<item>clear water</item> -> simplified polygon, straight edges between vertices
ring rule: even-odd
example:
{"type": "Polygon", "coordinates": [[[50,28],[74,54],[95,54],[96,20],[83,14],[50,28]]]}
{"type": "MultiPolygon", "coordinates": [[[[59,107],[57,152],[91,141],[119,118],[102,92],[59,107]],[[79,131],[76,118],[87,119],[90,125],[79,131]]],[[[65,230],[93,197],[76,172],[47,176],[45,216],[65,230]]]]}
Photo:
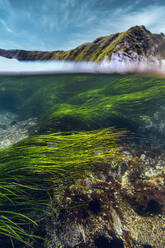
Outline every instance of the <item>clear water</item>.
{"type": "MultiPolygon", "coordinates": [[[[28,119],[33,117],[37,117],[40,124],[40,133],[50,132],[69,131],[69,135],[80,130],[82,131],[113,127],[125,129],[131,133],[139,137],[135,140],[131,139],[123,154],[127,157],[122,163],[108,162],[109,169],[105,174],[98,172],[97,179],[104,180],[107,184],[105,192],[101,191],[96,194],[99,201],[92,198],[91,189],[100,187],[99,180],[97,186],[91,182],[87,180],[87,187],[83,187],[84,200],[91,196],[88,207],[86,201],[87,214],[88,222],[93,221],[91,226],[89,225],[91,236],[94,233],[93,224],[98,223],[98,227],[105,226],[107,231],[109,227],[118,235],[113,241],[123,245],[123,240],[128,243],[133,242],[139,247],[153,247],[162,248],[165,241],[164,234],[165,219],[164,188],[164,150],[159,149],[159,141],[164,142],[165,126],[165,79],[162,77],[157,77],[133,74],[118,75],[120,74],[79,73],[73,70],[73,64],[68,63],[70,70],[59,74],[47,75],[0,75],[0,123],[1,127],[0,134],[0,147],[5,148],[22,139],[30,135],[27,131],[35,125],[35,119],[28,119]],[[107,209],[104,214],[104,218],[100,218],[102,209],[107,209]],[[112,216],[113,221],[107,222],[109,216],[112,216]],[[99,205],[99,215],[95,214],[96,210],[99,205]],[[139,138],[143,131],[145,138],[139,138]],[[146,189],[144,189],[143,182],[144,181],[146,189]],[[144,141],[149,143],[145,146],[144,141]],[[66,72],[76,72],[72,74],[66,72]],[[147,234],[152,232],[152,236],[147,234]],[[153,140],[157,143],[152,144],[153,140]]],[[[73,222],[64,223],[64,227],[60,229],[60,235],[67,230],[72,230],[72,236],[76,239],[77,232],[79,225],[76,226],[79,216],[79,211],[83,204],[79,201],[80,193],[78,193],[76,203],[78,207],[77,212],[73,208],[73,222]],[[76,221],[74,224],[74,216],[76,216],[76,221]],[[75,225],[75,230],[71,229],[75,225]]],[[[19,73],[24,73],[26,65],[29,71],[31,74],[31,63],[21,63],[23,67],[16,67],[20,62],[12,64],[13,73],[17,68],[19,73]]],[[[93,238],[94,244],[103,242],[106,244],[113,243],[103,235],[101,230],[101,236],[93,238]]],[[[54,245],[56,241],[54,238],[54,229],[49,231],[52,235],[49,241],[54,245]]],[[[42,69],[41,65],[47,69],[50,68],[47,63],[39,63],[38,72],[42,69]]],[[[8,165],[12,166],[13,157],[17,160],[14,152],[8,165]]],[[[51,151],[50,155],[54,146],[48,142],[47,148],[51,151]]],[[[3,241],[0,236],[0,245],[4,247],[3,241]]],[[[53,228],[56,220],[52,219],[53,228]]],[[[36,62],[33,70],[36,72],[36,62]]],[[[10,248],[11,244],[9,239],[9,246],[5,247],[10,248]]],[[[86,231],[85,224],[82,229],[86,231]]],[[[88,63],[91,67],[95,65],[88,63]]],[[[5,65],[0,69],[5,69],[5,65]]],[[[7,69],[10,70],[9,63],[7,69]]],[[[6,156],[2,162],[6,161],[6,156]]],[[[39,177],[35,175],[35,180],[39,177]]],[[[4,182],[8,185],[8,180],[4,182]]],[[[62,64],[58,64],[63,68],[62,64]]],[[[20,179],[25,175],[21,175],[20,179]]],[[[72,241],[68,239],[67,242],[72,241]]],[[[42,70],[43,73],[47,72],[42,70]]]]}

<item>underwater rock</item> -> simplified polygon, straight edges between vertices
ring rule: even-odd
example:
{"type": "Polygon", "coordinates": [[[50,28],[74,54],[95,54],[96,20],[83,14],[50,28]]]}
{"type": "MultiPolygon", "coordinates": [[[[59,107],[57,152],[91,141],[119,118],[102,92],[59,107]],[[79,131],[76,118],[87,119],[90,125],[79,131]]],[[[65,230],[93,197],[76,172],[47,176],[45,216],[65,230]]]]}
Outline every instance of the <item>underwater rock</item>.
{"type": "Polygon", "coordinates": [[[89,203],[89,210],[94,214],[96,214],[100,213],[101,209],[101,205],[100,200],[95,199],[93,200],[89,203]]]}
{"type": "MultiPolygon", "coordinates": [[[[71,164],[71,171],[75,178],[76,169],[73,174],[73,167],[77,168],[77,163],[83,158],[86,151],[83,140],[77,137],[73,146],[68,145],[70,151],[66,153],[60,137],[58,144],[52,132],[69,131],[64,139],[70,138],[78,130],[83,130],[86,138],[86,130],[92,130],[111,126],[134,131],[135,136],[141,137],[128,137],[128,141],[122,140],[125,149],[120,150],[123,157],[122,161],[114,160],[102,161],[85,179],[73,180],[66,185],[64,180],[59,192],[51,190],[52,202],[51,215],[47,219],[47,210],[45,211],[46,221],[40,225],[41,230],[40,234],[44,233],[44,245],[40,241],[33,247],[56,248],[66,247],[85,248],[94,248],[102,243],[108,247],[116,244],[120,247],[131,248],[154,247],[159,248],[165,247],[165,153],[163,149],[165,128],[164,91],[165,79],[155,79],[144,77],[128,76],[83,76],[77,75],[76,78],[50,77],[36,80],[36,89],[34,85],[34,78],[27,77],[19,94],[14,91],[13,95],[18,97],[16,106],[22,116],[26,113],[25,121],[18,121],[16,115],[2,113],[0,127],[2,149],[28,136],[35,127],[36,119],[28,119],[29,116],[35,116],[40,114],[39,119],[40,130],[47,132],[46,136],[33,137],[31,141],[25,140],[16,153],[15,146],[8,152],[3,154],[1,161],[6,163],[6,171],[10,163],[11,173],[14,165],[18,165],[18,172],[23,173],[19,168],[23,165],[31,170],[35,169],[33,180],[41,179],[40,186],[44,186],[42,182],[48,178],[37,174],[50,168],[51,176],[57,159],[61,162],[56,174],[62,173],[64,168],[71,164]],[[32,82],[33,94],[30,89],[26,99],[18,100],[21,94],[26,95],[29,82],[32,82]],[[77,157],[79,153],[79,145],[83,145],[83,156],[77,157]],[[6,160],[6,154],[10,159],[9,164],[6,160]],[[72,153],[76,144],[76,154],[72,153]],[[72,158],[67,164],[66,158],[72,158]],[[40,87],[42,81],[44,88],[40,87]]],[[[15,79],[7,79],[9,90],[5,82],[0,89],[4,92],[9,92],[13,82],[19,93],[21,79],[15,79]]],[[[92,151],[96,150],[96,136],[93,141],[92,151]]],[[[93,163],[93,154],[88,163],[88,169],[93,163]]],[[[105,134],[100,137],[105,141],[105,134]]],[[[9,173],[8,177],[16,178],[9,173]]],[[[53,187],[54,179],[50,183],[53,187]]],[[[6,94],[6,102],[8,99],[8,94],[6,94]]],[[[99,146],[102,147],[102,141],[99,146]]],[[[108,146],[106,146],[105,155],[108,146]]],[[[30,173],[30,181],[32,177],[30,173]]]]}
{"type": "Polygon", "coordinates": [[[102,247],[106,248],[110,247],[110,239],[104,236],[99,236],[99,237],[95,239],[95,244],[97,248],[101,248],[102,247]]]}
{"type": "Polygon", "coordinates": [[[60,197],[56,198],[61,209],[65,210],[56,216],[52,216],[50,221],[46,227],[47,233],[47,240],[44,245],[44,248],[62,247],[59,245],[64,245],[64,247],[88,248],[118,248],[134,248],[151,247],[162,248],[165,244],[165,200],[164,196],[165,192],[165,176],[164,161],[165,153],[161,150],[156,150],[152,151],[152,147],[138,146],[134,148],[130,146],[123,152],[125,156],[124,162],[113,163],[113,161],[108,165],[104,164],[104,169],[100,170],[96,170],[86,179],[75,181],[74,186],[70,188],[67,192],[64,190],[60,197]],[[66,194],[70,200],[66,202],[66,194]],[[120,168],[125,167],[124,171],[120,168]]]}
{"type": "Polygon", "coordinates": [[[148,138],[148,142],[152,142],[153,145],[159,146],[163,148],[165,147],[164,143],[165,137],[165,107],[160,105],[159,110],[155,111],[152,115],[144,115],[141,117],[144,124],[139,127],[139,133],[143,134],[144,136],[148,138]]]}
{"type": "Polygon", "coordinates": [[[3,111],[1,112],[0,113],[0,150],[4,149],[16,143],[21,140],[26,138],[29,137],[30,133],[32,133],[35,129],[36,124],[37,126],[37,118],[30,118],[26,120],[18,121],[18,116],[15,114],[11,112],[7,112],[3,111]]]}

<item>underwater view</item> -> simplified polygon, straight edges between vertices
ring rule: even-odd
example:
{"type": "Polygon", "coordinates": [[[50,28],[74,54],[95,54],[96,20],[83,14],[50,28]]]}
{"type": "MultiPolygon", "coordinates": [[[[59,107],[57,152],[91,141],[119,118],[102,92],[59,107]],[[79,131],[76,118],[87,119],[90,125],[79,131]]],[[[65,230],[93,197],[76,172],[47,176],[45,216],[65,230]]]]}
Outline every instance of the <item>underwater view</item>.
{"type": "Polygon", "coordinates": [[[62,0],[0,0],[0,194],[0,248],[165,248],[165,24],[165,3],[161,0],[138,0],[134,1],[126,0],[62,0]]]}
{"type": "Polygon", "coordinates": [[[157,247],[161,248],[165,246],[165,203],[164,192],[165,134],[165,77],[156,75],[134,74],[114,74],[63,73],[47,75],[0,75],[0,131],[1,135],[0,146],[0,204],[1,208],[0,223],[0,247],[6,248],[11,247],[144,247],[157,247]]]}

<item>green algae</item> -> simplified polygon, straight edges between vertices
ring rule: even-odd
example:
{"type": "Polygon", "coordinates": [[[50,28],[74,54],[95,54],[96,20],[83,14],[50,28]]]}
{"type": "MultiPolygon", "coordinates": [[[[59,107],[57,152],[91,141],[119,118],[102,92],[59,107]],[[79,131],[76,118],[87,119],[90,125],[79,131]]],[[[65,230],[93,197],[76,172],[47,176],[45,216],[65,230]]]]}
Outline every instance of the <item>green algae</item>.
{"type": "Polygon", "coordinates": [[[60,195],[60,187],[67,187],[75,179],[87,176],[87,172],[95,169],[97,164],[107,163],[110,160],[117,160],[121,158],[120,151],[121,147],[118,143],[119,139],[123,136],[122,132],[117,133],[114,129],[98,129],[114,126],[136,131],[136,128],[142,124],[145,116],[150,116],[162,106],[165,104],[165,78],[140,75],[117,75],[79,74],[73,75],[69,75],[22,76],[9,77],[11,76],[0,76],[0,85],[1,107],[15,111],[20,114],[20,118],[26,118],[32,116],[37,116],[39,120],[38,126],[39,134],[20,142],[13,146],[5,150],[0,152],[0,199],[1,213],[0,232],[2,236],[8,235],[10,238],[19,240],[21,242],[26,242],[26,236],[32,239],[37,238],[26,231],[28,226],[33,224],[37,225],[38,219],[34,216],[40,216],[50,201],[51,190],[53,189],[60,195]],[[87,131],[96,129],[98,131],[87,131]]]}
{"type": "Polygon", "coordinates": [[[0,78],[0,93],[3,106],[6,102],[6,108],[11,109],[15,109],[19,114],[23,118],[34,116],[39,118],[39,123],[38,128],[40,132],[47,131],[89,130],[106,127],[113,126],[125,128],[132,126],[136,127],[141,124],[143,114],[150,116],[162,105],[163,106],[165,102],[165,79],[157,77],[132,75],[87,75],[80,75],[58,75],[14,77],[7,77],[0,78]]]}
{"type": "Polygon", "coordinates": [[[8,236],[10,240],[15,239],[29,246],[31,245],[30,241],[38,237],[28,232],[29,225],[35,224],[37,228],[37,222],[40,220],[38,216],[43,215],[45,208],[48,207],[49,197],[51,190],[56,191],[56,194],[60,194],[60,186],[66,187],[76,179],[88,176],[86,172],[94,170],[97,164],[101,165],[113,159],[114,160],[118,161],[122,158],[119,154],[121,147],[118,143],[121,138],[124,134],[124,132],[117,132],[112,129],[97,130],[99,131],[68,133],[54,133],[43,135],[37,135],[20,142],[13,146],[5,150],[0,152],[0,205],[1,209],[0,214],[0,233],[1,237],[8,236]],[[31,220],[32,216],[35,217],[35,221],[31,220]],[[28,236],[29,242],[26,241],[28,236]]]}

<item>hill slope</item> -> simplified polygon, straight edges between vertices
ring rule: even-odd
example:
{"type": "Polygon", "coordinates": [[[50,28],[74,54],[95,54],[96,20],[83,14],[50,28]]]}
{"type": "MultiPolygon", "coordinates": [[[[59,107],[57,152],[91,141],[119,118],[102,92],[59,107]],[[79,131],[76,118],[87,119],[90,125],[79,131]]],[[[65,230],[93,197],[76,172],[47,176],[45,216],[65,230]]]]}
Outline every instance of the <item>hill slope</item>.
{"type": "Polygon", "coordinates": [[[103,60],[107,55],[109,59],[114,59],[116,55],[122,60],[125,59],[130,59],[136,61],[148,59],[152,62],[155,62],[155,58],[159,60],[165,57],[165,37],[163,33],[159,34],[153,34],[149,31],[143,26],[135,26],[122,33],[118,33],[98,38],[92,42],[83,44],[74,49],[66,51],[51,51],[53,52],[45,51],[46,52],[38,51],[12,50],[8,50],[0,49],[0,55],[9,58],[15,58],[19,60],[62,60],[85,61],[94,61],[98,62],[103,60]]]}

